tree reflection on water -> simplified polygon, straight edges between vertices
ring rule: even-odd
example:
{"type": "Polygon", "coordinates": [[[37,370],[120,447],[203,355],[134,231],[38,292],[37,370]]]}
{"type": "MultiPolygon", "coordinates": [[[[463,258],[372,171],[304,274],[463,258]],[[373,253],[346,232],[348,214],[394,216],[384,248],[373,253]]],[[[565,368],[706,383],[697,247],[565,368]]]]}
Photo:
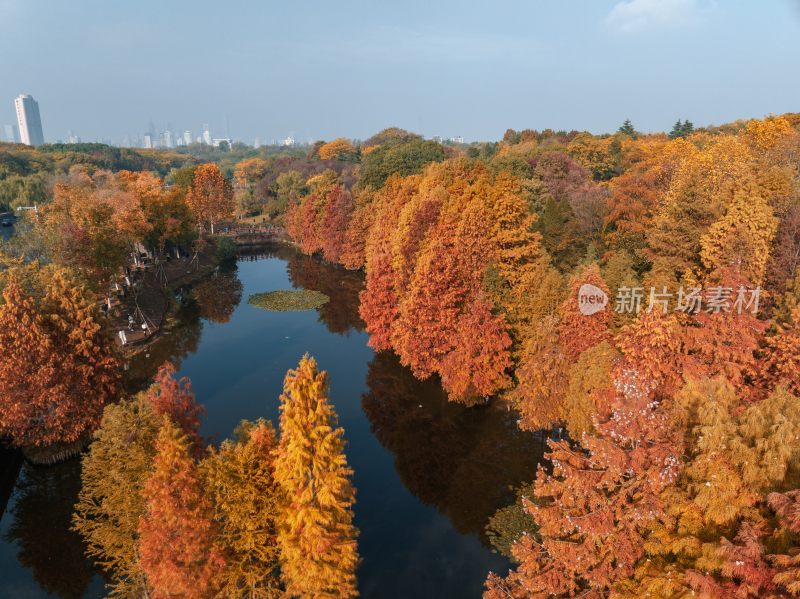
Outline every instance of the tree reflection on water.
{"type": "Polygon", "coordinates": [[[80,536],[71,530],[71,520],[80,485],[80,460],[74,459],[49,467],[25,466],[17,482],[9,515],[11,519],[10,525],[4,535],[4,540],[16,545],[18,563],[31,571],[34,578],[43,590],[64,599],[78,599],[85,596],[91,579],[98,573],[91,561],[84,554],[85,546],[80,536]]]}
{"type": "Polygon", "coordinates": [[[488,520],[498,509],[515,502],[514,488],[531,480],[537,465],[543,458],[543,442],[540,436],[518,430],[514,414],[494,406],[469,407],[449,402],[437,379],[433,377],[425,381],[416,380],[408,368],[401,365],[397,356],[389,351],[376,354],[369,366],[367,378],[368,392],[362,396],[362,407],[370,422],[371,429],[382,445],[394,454],[396,468],[407,488],[426,504],[432,505],[448,516],[460,533],[479,533],[483,541],[488,544],[484,529],[488,520]]]}

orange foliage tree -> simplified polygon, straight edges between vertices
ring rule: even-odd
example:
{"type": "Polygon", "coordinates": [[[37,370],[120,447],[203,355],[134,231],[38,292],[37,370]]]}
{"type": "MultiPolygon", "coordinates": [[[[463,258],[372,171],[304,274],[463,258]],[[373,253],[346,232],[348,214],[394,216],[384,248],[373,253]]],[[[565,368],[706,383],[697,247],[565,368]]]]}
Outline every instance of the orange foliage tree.
{"type": "Polygon", "coordinates": [[[86,437],[99,423],[103,407],[117,396],[119,385],[118,363],[98,321],[96,308],[85,287],[65,270],[49,268],[39,282],[46,288],[25,289],[18,278],[12,274],[3,292],[4,304],[0,305],[0,385],[0,435],[9,436],[14,446],[46,446],[58,443],[72,443],[86,437]]]}
{"type": "Polygon", "coordinates": [[[190,454],[192,444],[188,437],[165,417],[156,441],[156,452],[153,465],[153,473],[144,485],[143,495],[146,503],[146,511],[140,520],[138,549],[140,562],[147,579],[151,596],[157,599],[170,597],[201,598],[211,596],[218,590],[221,573],[225,566],[225,559],[215,548],[215,539],[218,533],[213,517],[212,505],[203,488],[196,464],[190,454]]]}
{"type": "Polygon", "coordinates": [[[195,170],[193,180],[186,197],[186,202],[194,215],[201,233],[207,225],[213,235],[215,223],[233,215],[233,192],[230,183],[225,178],[217,165],[209,163],[198,166],[195,170]]]}

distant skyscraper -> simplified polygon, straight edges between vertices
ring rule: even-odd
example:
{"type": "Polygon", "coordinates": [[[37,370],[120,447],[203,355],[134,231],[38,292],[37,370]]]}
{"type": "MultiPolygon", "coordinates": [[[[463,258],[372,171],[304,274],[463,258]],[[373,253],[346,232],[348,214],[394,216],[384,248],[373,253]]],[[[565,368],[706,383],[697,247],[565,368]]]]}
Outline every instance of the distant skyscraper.
{"type": "Polygon", "coordinates": [[[212,144],[212,140],[208,124],[204,124],[203,129],[203,143],[210,145],[212,144]]]}
{"type": "Polygon", "coordinates": [[[35,146],[42,145],[44,142],[42,126],[38,104],[33,97],[27,94],[22,94],[15,99],[15,105],[21,141],[23,144],[35,146]]]}
{"type": "Polygon", "coordinates": [[[19,141],[17,131],[17,126],[9,124],[4,125],[5,141],[13,143],[18,143],[19,141]]]}
{"type": "Polygon", "coordinates": [[[191,144],[192,142],[192,135],[190,130],[185,130],[183,134],[183,138],[184,142],[187,146],[191,144]]]}
{"type": "Polygon", "coordinates": [[[171,148],[174,146],[173,141],[173,136],[171,131],[168,130],[164,132],[164,143],[167,148],[171,148]]]}
{"type": "Polygon", "coordinates": [[[147,133],[143,135],[143,148],[149,149],[153,148],[153,140],[151,134],[147,133]]]}

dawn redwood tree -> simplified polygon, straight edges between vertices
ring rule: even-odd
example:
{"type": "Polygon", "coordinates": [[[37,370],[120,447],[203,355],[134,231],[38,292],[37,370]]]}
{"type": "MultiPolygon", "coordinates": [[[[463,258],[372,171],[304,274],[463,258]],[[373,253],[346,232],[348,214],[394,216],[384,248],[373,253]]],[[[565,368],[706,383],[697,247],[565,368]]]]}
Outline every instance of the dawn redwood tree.
{"type": "Polygon", "coordinates": [[[219,526],[218,546],[225,557],[226,565],[221,574],[221,595],[227,597],[245,597],[249,599],[272,598],[280,595],[278,572],[280,552],[277,543],[277,484],[275,480],[273,463],[277,446],[277,438],[271,423],[260,421],[253,423],[243,421],[237,429],[235,439],[224,441],[218,450],[213,450],[202,463],[206,488],[214,507],[215,519],[219,526]]]}
{"type": "Polygon", "coordinates": [[[378,211],[374,224],[367,239],[366,252],[366,275],[365,288],[360,295],[359,313],[365,322],[367,331],[370,335],[369,345],[378,351],[392,348],[392,335],[397,318],[400,299],[395,288],[396,277],[392,249],[392,238],[400,213],[404,206],[416,192],[418,176],[403,178],[394,176],[389,178],[382,190],[376,194],[373,203],[378,211]]]}
{"type": "Polygon", "coordinates": [[[341,257],[341,262],[346,268],[354,270],[364,268],[366,259],[366,245],[369,232],[375,222],[376,208],[374,201],[375,192],[371,187],[354,192],[354,207],[352,216],[347,225],[341,257]]]}
{"type": "Polygon", "coordinates": [[[568,356],[573,359],[591,347],[609,339],[610,335],[609,331],[613,309],[613,300],[596,263],[592,263],[573,277],[569,294],[562,304],[559,313],[560,320],[559,327],[559,336],[561,344],[568,356]],[[584,315],[579,308],[579,290],[585,284],[590,284],[600,289],[608,298],[608,303],[605,308],[591,315],[584,315]]]}
{"type": "Polygon", "coordinates": [[[119,388],[118,363],[97,319],[96,308],[86,288],[64,269],[47,270],[41,283],[46,289],[25,289],[17,276],[11,275],[3,291],[4,302],[0,307],[0,401],[0,435],[9,437],[13,445],[20,447],[40,447],[63,443],[72,443],[87,437],[99,422],[105,405],[116,398],[119,388]]]}
{"type": "Polygon", "coordinates": [[[550,257],[542,246],[540,233],[533,230],[537,218],[531,211],[519,180],[506,173],[501,173],[493,183],[490,194],[490,238],[494,248],[494,264],[500,279],[495,299],[505,312],[513,336],[520,345],[542,319],[554,315],[561,300],[561,275],[552,267],[550,257]]]}
{"type": "Polygon", "coordinates": [[[322,249],[324,258],[331,262],[340,262],[345,245],[348,222],[351,220],[354,208],[352,194],[341,185],[337,184],[327,191],[325,204],[321,216],[321,229],[324,233],[322,241],[322,249]]]}
{"type": "Polygon", "coordinates": [[[537,531],[523,534],[511,547],[519,565],[504,578],[490,574],[485,595],[488,599],[542,597],[604,596],[618,582],[632,575],[638,560],[642,557],[647,524],[664,510],[660,497],[664,490],[675,481],[680,471],[680,445],[669,425],[667,412],[653,398],[651,385],[632,366],[621,364],[614,375],[616,397],[609,415],[595,421],[597,436],[583,436],[584,448],[573,448],[568,441],[550,442],[553,470],[550,474],[540,466],[534,486],[534,497],[524,498],[523,504],[537,525],[537,531]]]}
{"type": "Polygon", "coordinates": [[[511,382],[508,372],[512,365],[509,351],[511,339],[507,332],[503,316],[492,314],[492,303],[482,294],[470,301],[469,306],[458,318],[454,343],[454,349],[443,358],[439,370],[443,387],[447,390],[451,400],[470,405],[490,396],[494,393],[510,386],[511,382]]]}
{"type": "Polygon", "coordinates": [[[82,459],[81,487],[73,518],[74,529],[85,539],[87,553],[110,577],[111,597],[125,597],[144,596],[147,588],[145,576],[139,561],[138,543],[139,535],[139,519],[145,514],[144,484],[152,472],[156,440],[161,420],[152,410],[149,403],[142,392],[135,397],[106,407],[100,427],[95,432],[90,450],[82,459]]]}
{"type": "Polygon", "coordinates": [[[621,585],[622,597],[699,595],[710,597],[791,597],[782,591],[774,565],[785,558],[773,561],[769,554],[783,548],[790,555],[797,552],[797,539],[793,533],[772,531],[774,515],[769,512],[767,499],[775,489],[795,488],[793,469],[800,450],[796,441],[800,427],[800,400],[782,388],[772,393],[764,400],[744,405],[733,386],[722,377],[689,380],[673,400],[673,428],[685,437],[685,456],[680,477],[661,495],[666,507],[649,526],[650,532],[644,546],[646,552],[632,579],[621,585]]]}
{"type": "Polygon", "coordinates": [[[305,355],[297,368],[287,373],[281,398],[280,437],[274,464],[274,478],[280,489],[278,539],[281,555],[281,578],[289,595],[299,597],[353,597],[357,595],[355,573],[359,561],[356,539],[358,532],[352,522],[355,491],[351,483],[352,471],[348,466],[344,450],[344,430],[337,425],[337,416],[328,398],[327,374],[318,370],[314,359],[305,355]]]}
{"type": "Polygon", "coordinates": [[[143,394],[143,398],[149,405],[154,414],[168,417],[173,424],[180,428],[190,441],[192,453],[198,458],[203,453],[205,444],[199,433],[201,417],[205,414],[205,408],[197,403],[195,396],[191,389],[191,381],[186,377],[176,378],[174,365],[166,361],[159,368],[152,384],[143,394]]]}
{"type": "Polygon", "coordinates": [[[233,215],[233,191],[229,181],[225,178],[217,165],[209,163],[198,166],[195,170],[193,180],[186,197],[186,202],[195,217],[201,232],[208,226],[212,235],[216,223],[233,215]]]}
{"type": "Polygon", "coordinates": [[[705,266],[711,271],[724,268],[731,269],[754,285],[761,285],[766,271],[771,245],[778,228],[778,220],[773,214],[773,210],[755,188],[751,187],[736,190],[724,216],[710,226],[706,234],[701,240],[701,248],[700,255],[705,266]]]}
{"type": "Polygon", "coordinates": [[[191,455],[191,440],[165,416],[157,437],[152,473],[144,485],[143,494],[146,504],[145,513],[140,517],[138,550],[141,566],[146,576],[150,597],[161,599],[176,597],[203,599],[215,594],[220,584],[220,575],[225,567],[225,558],[216,548],[217,526],[213,518],[213,507],[205,491],[196,465],[191,455]]]}
{"type": "Polygon", "coordinates": [[[558,342],[558,325],[554,316],[542,320],[525,341],[520,353],[520,359],[515,372],[516,384],[508,395],[520,415],[519,426],[522,430],[536,431],[557,426],[561,419],[564,396],[567,388],[569,362],[564,351],[558,342]]]}

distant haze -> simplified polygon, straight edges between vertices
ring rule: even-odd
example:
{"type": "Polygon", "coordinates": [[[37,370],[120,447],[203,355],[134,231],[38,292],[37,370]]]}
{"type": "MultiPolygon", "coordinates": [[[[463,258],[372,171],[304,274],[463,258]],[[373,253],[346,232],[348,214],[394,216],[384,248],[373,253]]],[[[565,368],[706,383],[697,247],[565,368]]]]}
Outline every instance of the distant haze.
{"type": "Polygon", "coordinates": [[[796,1],[782,0],[763,2],[696,0],[550,1],[355,1],[249,2],[57,0],[0,0],[0,126],[15,122],[13,100],[20,93],[30,93],[39,103],[46,141],[67,140],[69,130],[84,141],[108,139],[116,143],[147,132],[151,118],[156,130],[190,131],[196,137],[207,122],[212,136],[266,142],[292,134],[299,142],[343,136],[362,139],[387,126],[398,126],[429,136],[462,136],[467,140],[499,139],[507,127],[613,131],[628,117],[640,131],[667,130],[680,117],[701,125],[800,110],[800,12],[796,1]]]}

